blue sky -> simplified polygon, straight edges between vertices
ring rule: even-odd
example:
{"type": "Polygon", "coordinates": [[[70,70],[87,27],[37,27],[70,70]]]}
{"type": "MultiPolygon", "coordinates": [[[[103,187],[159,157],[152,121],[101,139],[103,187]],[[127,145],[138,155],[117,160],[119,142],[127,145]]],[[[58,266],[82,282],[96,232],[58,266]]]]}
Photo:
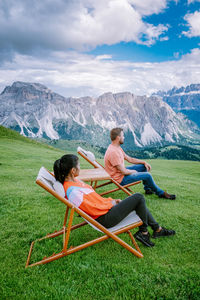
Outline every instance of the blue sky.
{"type": "Polygon", "coordinates": [[[167,24],[169,30],[163,35],[169,39],[162,41],[159,40],[150,46],[138,44],[134,42],[121,42],[114,45],[109,46],[105,45],[98,46],[92,51],[89,53],[96,55],[101,55],[107,53],[112,55],[113,59],[118,60],[127,60],[137,62],[158,62],[177,59],[182,55],[189,53],[191,49],[195,48],[199,48],[200,41],[199,36],[189,38],[181,33],[188,30],[188,23],[184,18],[188,13],[192,14],[196,11],[200,11],[200,2],[194,2],[189,5],[187,1],[168,1],[167,7],[162,12],[158,14],[154,14],[147,16],[143,18],[146,22],[156,25],[163,24],[167,24]]]}
{"type": "Polygon", "coordinates": [[[128,91],[138,95],[148,95],[159,90],[167,90],[175,86],[179,87],[194,83],[200,83],[200,0],[69,0],[17,0],[0,0],[0,92],[6,85],[10,85],[15,81],[21,81],[38,82],[65,96],[98,96],[106,92],[119,92],[128,91]]]}

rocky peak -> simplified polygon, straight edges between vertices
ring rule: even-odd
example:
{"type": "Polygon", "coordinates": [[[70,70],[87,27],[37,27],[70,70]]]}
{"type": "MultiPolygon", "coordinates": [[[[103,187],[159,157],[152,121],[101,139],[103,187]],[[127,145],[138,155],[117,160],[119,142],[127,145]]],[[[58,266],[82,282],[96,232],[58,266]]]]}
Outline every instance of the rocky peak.
{"type": "Polygon", "coordinates": [[[22,90],[24,91],[28,91],[33,92],[33,91],[42,92],[51,92],[47,87],[41,84],[37,83],[30,83],[18,81],[16,82],[14,82],[11,86],[7,86],[3,91],[1,94],[10,93],[15,93],[22,90]]]}
{"type": "Polygon", "coordinates": [[[176,112],[180,112],[187,116],[190,120],[194,122],[200,127],[200,84],[192,84],[185,87],[178,88],[176,87],[166,92],[160,91],[155,94],[158,97],[162,97],[161,99],[172,107],[172,109],[176,111],[176,112]]]}
{"type": "Polygon", "coordinates": [[[188,86],[185,88],[185,91],[186,93],[192,91],[198,91],[200,94],[200,84],[192,84],[188,86]]]}
{"type": "Polygon", "coordinates": [[[159,91],[153,94],[153,95],[163,97],[168,97],[178,95],[185,95],[190,93],[190,94],[194,93],[196,94],[200,94],[200,84],[192,84],[185,87],[179,87],[181,88],[174,87],[170,90],[166,91],[159,91]]]}
{"type": "Polygon", "coordinates": [[[45,100],[45,98],[50,100],[51,98],[52,91],[45,86],[41,84],[37,83],[30,83],[18,81],[15,81],[11,86],[7,86],[3,91],[1,94],[3,96],[10,99],[12,96],[12,95],[19,101],[23,102],[32,100],[34,98],[41,99],[42,96],[45,100]]]}

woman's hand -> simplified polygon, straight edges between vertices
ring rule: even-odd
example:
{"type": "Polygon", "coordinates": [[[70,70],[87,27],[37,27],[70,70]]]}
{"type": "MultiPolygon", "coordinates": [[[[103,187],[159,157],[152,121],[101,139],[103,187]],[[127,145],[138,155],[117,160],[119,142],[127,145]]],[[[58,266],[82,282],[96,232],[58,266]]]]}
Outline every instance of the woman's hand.
{"type": "Polygon", "coordinates": [[[121,199],[115,199],[116,204],[117,204],[121,202],[121,199]]]}

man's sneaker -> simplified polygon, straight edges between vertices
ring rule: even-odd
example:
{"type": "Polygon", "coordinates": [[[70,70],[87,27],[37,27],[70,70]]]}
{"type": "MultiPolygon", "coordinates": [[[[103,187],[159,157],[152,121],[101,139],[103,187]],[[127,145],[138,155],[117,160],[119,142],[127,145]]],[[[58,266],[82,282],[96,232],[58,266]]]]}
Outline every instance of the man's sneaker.
{"type": "Polygon", "coordinates": [[[140,231],[139,231],[135,233],[134,236],[135,238],[146,246],[149,247],[153,247],[154,245],[154,243],[150,241],[150,235],[149,233],[145,235],[146,234],[144,234],[140,231]]]}
{"type": "Polygon", "coordinates": [[[146,190],[145,191],[146,196],[147,195],[151,195],[155,193],[150,189],[146,190]]]}
{"type": "Polygon", "coordinates": [[[163,237],[164,236],[168,236],[175,235],[175,231],[173,230],[169,230],[163,227],[162,228],[160,232],[158,232],[154,231],[152,235],[153,238],[163,237]]]}
{"type": "Polygon", "coordinates": [[[163,194],[158,197],[168,199],[172,200],[175,200],[176,199],[176,195],[172,194],[167,194],[169,193],[165,192],[163,194]]]}

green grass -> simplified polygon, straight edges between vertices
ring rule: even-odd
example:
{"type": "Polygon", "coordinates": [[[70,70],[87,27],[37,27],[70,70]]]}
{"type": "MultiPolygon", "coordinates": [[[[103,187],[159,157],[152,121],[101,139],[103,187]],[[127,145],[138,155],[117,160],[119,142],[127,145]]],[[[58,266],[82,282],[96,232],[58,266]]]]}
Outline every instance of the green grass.
{"type": "MultiPolygon", "coordinates": [[[[0,271],[0,299],[91,299],[200,299],[200,259],[199,255],[200,239],[199,231],[200,225],[199,193],[200,171],[200,162],[156,160],[149,161],[153,168],[152,173],[157,183],[169,192],[176,192],[177,200],[171,201],[158,198],[154,195],[146,197],[148,207],[160,224],[176,230],[177,234],[173,237],[155,240],[155,247],[150,249],[140,245],[145,258],[139,259],[111,240],[106,241],[48,264],[26,269],[25,265],[31,241],[62,227],[65,206],[34,183],[39,169],[42,165],[52,170],[53,161],[63,155],[63,151],[24,138],[12,131],[0,128],[0,182],[1,186],[0,209],[0,224],[1,232],[0,255],[1,266],[0,271]]],[[[33,260],[38,260],[45,256],[61,250],[62,244],[61,237],[37,243],[33,251],[33,260]]],[[[72,231],[71,244],[75,245],[96,237],[100,234],[86,225],[78,231],[72,231]]],[[[124,194],[120,192],[111,196],[124,199],[124,194]]],[[[142,185],[137,185],[134,190],[143,193],[142,185]]],[[[81,165],[84,169],[89,166],[85,161],[81,160],[81,165]]],[[[128,235],[120,235],[125,241],[129,241],[128,235]]],[[[74,221],[79,223],[80,219],[76,216],[74,221]]]]}

